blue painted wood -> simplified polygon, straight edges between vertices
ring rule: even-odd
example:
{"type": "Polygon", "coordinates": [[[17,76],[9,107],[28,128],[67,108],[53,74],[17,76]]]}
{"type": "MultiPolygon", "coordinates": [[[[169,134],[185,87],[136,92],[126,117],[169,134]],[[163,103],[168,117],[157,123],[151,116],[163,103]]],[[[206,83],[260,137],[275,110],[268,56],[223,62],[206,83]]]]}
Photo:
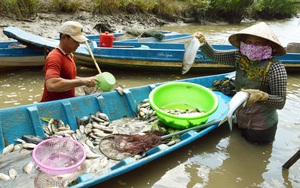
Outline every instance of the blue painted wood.
{"type": "Polygon", "coordinates": [[[129,91],[131,90],[125,89],[124,89],[123,93],[124,93],[123,95],[125,96],[128,106],[131,112],[131,116],[136,116],[136,113],[138,109],[137,108],[138,103],[135,100],[131,92],[129,91]]]}
{"type": "MultiPolygon", "coordinates": [[[[52,39],[39,36],[24,31],[19,28],[11,27],[7,27],[4,32],[8,37],[16,39],[24,44],[22,44],[16,41],[6,42],[0,42],[0,67],[22,67],[20,66],[28,67],[33,66],[31,67],[44,66],[45,57],[48,51],[54,49],[59,44],[58,38],[52,39]],[[25,44],[30,47],[23,46],[25,44]]],[[[113,48],[107,48],[101,47],[102,51],[105,53],[97,58],[102,58],[108,57],[117,60],[117,58],[126,58],[126,56],[122,57],[118,56],[110,56],[111,51],[119,51],[120,49],[127,48],[124,54],[129,54],[128,50],[132,48],[137,49],[141,49],[148,50],[144,48],[157,49],[178,49],[180,50],[184,49],[184,44],[170,44],[166,42],[170,42],[186,40],[191,38],[191,34],[186,34],[174,32],[161,31],[165,36],[161,41],[153,37],[147,37],[132,39],[117,40],[112,43],[114,43],[113,48]]],[[[82,43],[75,53],[75,57],[79,64],[83,64],[87,62],[89,66],[94,66],[92,61],[90,61],[90,55],[84,43],[83,45],[82,43]],[[78,56],[80,54],[84,56],[85,59],[81,61],[82,57],[78,56]]],[[[100,41],[98,40],[100,39],[99,35],[90,35],[86,36],[89,40],[91,49],[97,51],[93,48],[99,48],[100,41]]],[[[115,38],[122,36],[124,34],[114,34],[115,38]]],[[[100,61],[97,59],[97,62],[102,62],[100,61]]],[[[134,55],[132,58],[135,59],[134,55]]]]}
{"type": "Polygon", "coordinates": [[[45,134],[42,126],[41,119],[39,115],[38,108],[37,110],[36,106],[31,106],[27,108],[27,112],[28,111],[31,123],[32,126],[34,130],[34,135],[40,136],[40,137],[44,138],[45,136],[45,134]]]}
{"type": "Polygon", "coordinates": [[[76,120],[76,117],[74,115],[72,105],[69,101],[64,101],[60,104],[62,104],[63,110],[67,120],[66,119],[66,123],[70,126],[72,130],[74,130],[78,128],[76,120]]]}
{"type": "MultiPolygon", "coordinates": [[[[165,70],[167,68],[181,68],[185,49],[184,43],[164,43],[161,41],[141,42],[136,39],[130,40],[114,41],[114,48],[99,47],[99,43],[98,36],[94,36],[89,45],[97,62],[102,66],[123,68],[121,67],[136,68],[149,68],[165,70]]],[[[47,38],[29,33],[15,27],[6,27],[3,31],[7,36],[40,48],[54,49],[58,44],[58,40],[47,38]]],[[[85,44],[81,44],[75,52],[74,52],[77,63],[83,65],[94,67],[94,62],[91,58],[90,54],[85,44]]],[[[300,63],[300,53],[288,53],[283,56],[276,56],[280,61],[290,67],[293,67],[300,63]]],[[[199,68],[203,68],[202,63],[209,63],[213,67],[215,62],[207,58],[202,54],[200,48],[197,52],[193,69],[199,68]]],[[[18,53],[11,50],[4,53],[3,56],[8,55],[13,55],[17,56],[17,54],[24,52],[24,54],[34,54],[30,51],[30,47],[22,50],[18,49],[18,53]]],[[[228,44],[216,44],[212,46],[218,50],[236,50],[236,48],[228,44]]],[[[173,33],[164,38],[170,38],[175,37],[172,40],[180,39],[180,35],[192,37],[188,34],[173,33]]],[[[218,65],[216,67],[222,68],[222,66],[218,65]]],[[[42,52],[38,52],[40,56],[42,52]]]]}
{"type": "MultiPolygon", "coordinates": [[[[5,141],[4,136],[2,129],[2,126],[0,126],[0,150],[1,150],[0,154],[2,151],[6,146],[4,142],[5,141]]],[[[4,119],[0,118],[0,124],[2,124],[2,120],[4,119]]]]}
{"type": "MultiPolygon", "coordinates": [[[[99,110],[107,114],[111,120],[115,120],[126,117],[136,117],[133,112],[136,108],[136,103],[139,103],[143,100],[148,98],[150,92],[156,87],[165,83],[157,83],[133,88],[125,89],[125,95],[120,95],[117,91],[113,91],[84,96],[54,101],[19,106],[15,107],[0,109],[0,154],[7,144],[15,143],[14,139],[25,134],[30,135],[41,135],[42,125],[44,122],[40,119],[45,116],[56,119],[60,119],[64,122],[68,122],[73,130],[77,128],[76,121],[76,117],[80,118],[91,114],[95,114],[99,110]]],[[[92,178],[91,174],[87,173],[82,175],[76,180],[78,184],[70,187],[89,187],[98,184],[107,180],[125,173],[144,165],[156,159],[174,151],[196,140],[217,128],[217,123],[198,132],[193,130],[189,131],[181,136],[182,141],[172,146],[161,145],[148,151],[145,157],[139,160],[132,158],[127,158],[113,166],[109,172],[92,178]]],[[[214,122],[223,118],[227,112],[228,108],[227,104],[231,98],[219,92],[214,92],[218,98],[219,102],[219,106],[216,112],[209,117],[208,122],[214,122]]],[[[214,80],[224,79],[233,75],[233,73],[222,74],[200,77],[178,80],[175,82],[189,82],[199,84],[204,86],[210,88],[214,80]]]]}

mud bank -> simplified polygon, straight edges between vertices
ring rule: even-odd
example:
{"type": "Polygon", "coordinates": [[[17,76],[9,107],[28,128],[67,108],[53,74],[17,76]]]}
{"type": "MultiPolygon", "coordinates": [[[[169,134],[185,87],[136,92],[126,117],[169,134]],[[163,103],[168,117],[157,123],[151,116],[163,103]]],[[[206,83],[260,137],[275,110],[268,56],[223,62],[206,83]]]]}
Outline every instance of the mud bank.
{"type": "Polygon", "coordinates": [[[38,13],[35,19],[29,20],[17,20],[3,16],[0,21],[0,41],[5,41],[12,40],[3,34],[3,28],[10,26],[18,27],[24,30],[35,34],[40,35],[45,37],[54,38],[58,37],[58,29],[63,22],[71,20],[77,21],[81,23],[84,27],[84,32],[86,35],[97,34],[107,31],[114,33],[124,33],[128,29],[145,30],[159,27],[164,25],[173,24],[177,24],[156,17],[155,15],[143,14],[130,14],[102,15],[93,15],[88,12],[81,12],[74,14],[67,14],[45,13],[38,13]]]}

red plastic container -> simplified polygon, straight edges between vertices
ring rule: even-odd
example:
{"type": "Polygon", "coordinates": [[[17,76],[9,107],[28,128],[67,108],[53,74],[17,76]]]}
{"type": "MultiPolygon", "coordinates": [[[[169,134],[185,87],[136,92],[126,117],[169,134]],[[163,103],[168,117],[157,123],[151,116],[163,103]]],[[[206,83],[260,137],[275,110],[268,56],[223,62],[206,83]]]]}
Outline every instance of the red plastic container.
{"type": "Polygon", "coordinates": [[[115,38],[113,34],[109,34],[109,32],[104,32],[106,33],[101,33],[100,36],[100,47],[113,47],[113,42],[115,38]]]}

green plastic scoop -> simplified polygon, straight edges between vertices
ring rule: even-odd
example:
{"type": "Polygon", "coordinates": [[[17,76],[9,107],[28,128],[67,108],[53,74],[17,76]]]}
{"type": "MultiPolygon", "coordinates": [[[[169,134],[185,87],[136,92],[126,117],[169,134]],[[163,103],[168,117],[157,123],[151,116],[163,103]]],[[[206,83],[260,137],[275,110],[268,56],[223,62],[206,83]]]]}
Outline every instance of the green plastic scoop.
{"type": "Polygon", "coordinates": [[[116,79],[115,78],[111,73],[107,72],[105,72],[98,74],[97,77],[98,82],[96,83],[99,88],[104,91],[109,91],[114,87],[116,83],[116,79]]]}
{"type": "Polygon", "coordinates": [[[109,91],[114,87],[116,83],[116,79],[115,78],[111,73],[107,72],[101,72],[101,71],[98,65],[91,49],[87,41],[86,40],[86,45],[89,52],[99,73],[97,76],[97,78],[98,82],[96,83],[100,90],[101,89],[103,91],[109,91]]]}

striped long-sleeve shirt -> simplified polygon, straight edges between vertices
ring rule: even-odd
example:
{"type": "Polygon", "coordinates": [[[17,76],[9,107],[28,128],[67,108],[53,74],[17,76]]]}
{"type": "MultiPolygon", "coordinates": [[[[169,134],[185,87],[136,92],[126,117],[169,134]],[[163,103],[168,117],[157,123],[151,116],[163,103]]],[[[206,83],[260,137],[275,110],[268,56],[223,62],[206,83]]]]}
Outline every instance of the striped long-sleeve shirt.
{"type": "MultiPolygon", "coordinates": [[[[274,109],[281,109],[284,107],[286,99],[287,76],[287,74],[286,70],[284,66],[280,61],[276,60],[271,66],[267,74],[267,78],[268,78],[264,84],[268,87],[269,90],[268,95],[269,93],[269,98],[267,101],[263,102],[266,107],[274,109]]],[[[210,44],[206,43],[200,46],[200,48],[202,53],[207,57],[215,61],[215,62],[233,66],[237,69],[239,69],[238,61],[240,60],[243,55],[241,54],[239,50],[215,50],[210,44]]],[[[250,88],[253,89],[259,89],[257,88],[250,88]]]]}

